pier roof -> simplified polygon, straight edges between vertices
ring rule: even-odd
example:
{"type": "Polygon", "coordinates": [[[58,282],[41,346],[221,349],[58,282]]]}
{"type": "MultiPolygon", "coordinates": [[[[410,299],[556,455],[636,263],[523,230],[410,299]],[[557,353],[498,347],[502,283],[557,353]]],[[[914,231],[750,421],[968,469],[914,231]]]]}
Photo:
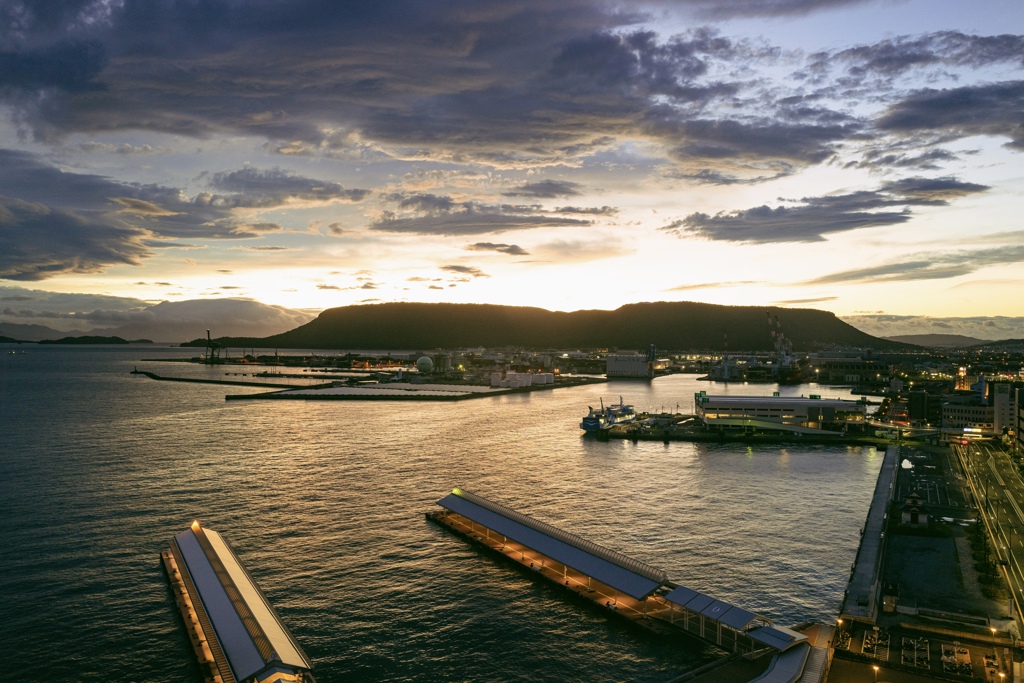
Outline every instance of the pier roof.
{"type": "Polygon", "coordinates": [[[736,630],[743,630],[756,621],[766,622],[767,620],[749,611],[721,600],[717,600],[697,591],[684,586],[678,586],[666,595],[665,599],[669,601],[722,623],[736,630]]]}
{"type": "Polygon", "coordinates": [[[773,626],[765,626],[745,632],[747,636],[756,641],[774,648],[781,651],[785,651],[794,646],[807,641],[807,636],[803,634],[784,627],[772,625],[773,626]]]}
{"type": "Polygon", "coordinates": [[[457,488],[449,495],[438,501],[438,505],[463,516],[565,565],[583,573],[635,599],[644,599],[667,580],[666,572],[530,517],[512,509],[457,488]]]}
{"type": "Polygon", "coordinates": [[[291,669],[310,670],[312,665],[228,545],[217,532],[201,528],[197,521],[187,530],[175,535],[174,542],[210,622],[236,680],[244,680],[281,666],[291,669]]]}

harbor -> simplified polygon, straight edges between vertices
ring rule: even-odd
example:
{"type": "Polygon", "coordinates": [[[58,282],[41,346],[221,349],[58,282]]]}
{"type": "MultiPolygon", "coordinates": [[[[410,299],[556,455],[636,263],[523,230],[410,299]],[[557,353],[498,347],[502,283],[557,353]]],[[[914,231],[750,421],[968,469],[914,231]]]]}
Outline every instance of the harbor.
{"type": "MultiPolygon", "coordinates": [[[[578,425],[589,404],[635,403],[639,413],[694,413],[687,400],[709,385],[681,374],[647,382],[617,381],[555,391],[504,394],[488,400],[447,403],[406,402],[396,411],[370,401],[226,403],[218,385],[153,380],[129,374],[142,355],[166,355],[166,349],[112,351],[53,347],[26,355],[9,370],[20,389],[3,435],[9,550],[5,613],[19,670],[32,680],[142,680],[164,683],[201,679],[196,652],[156,556],[194,515],[223,533],[314,663],[316,679],[516,681],[540,673],[552,680],[668,682],[709,665],[697,640],[659,634],[547,578],[422,517],[456,481],[472,482],[475,492],[664,570],[670,580],[790,627],[806,621],[834,624],[883,457],[873,447],[675,442],[669,448],[659,442],[581,438],[578,425]],[[44,432],[24,428],[33,419],[53,426],[44,432]],[[48,604],[46,619],[30,606],[48,604]]],[[[179,364],[185,377],[234,380],[223,367],[179,364]]],[[[703,681],[721,680],[725,667],[710,672],[703,681]]],[[[160,375],[178,374],[158,364],[149,369],[160,375]]],[[[782,389],[798,396],[815,388],[782,389]]]]}

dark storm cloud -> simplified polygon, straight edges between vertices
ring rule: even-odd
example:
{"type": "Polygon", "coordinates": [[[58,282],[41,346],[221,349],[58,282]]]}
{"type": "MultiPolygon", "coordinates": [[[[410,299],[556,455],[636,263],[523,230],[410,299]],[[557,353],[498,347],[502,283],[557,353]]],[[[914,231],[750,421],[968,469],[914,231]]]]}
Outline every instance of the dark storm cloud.
{"type": "Polygon", "coordinates": [[[815,53],[808,57],[808,71],[817,73],[826,72],[839,66],[845,66],[847,75],[857,78],[863,78],[873,75],[891,77],[903,74],[913,69],[931,66],[962,66],[977,67],[998,63],[1016,63],[1024,65],[1024,36],[1009,35],[987,36],[968,35],[957,31],[942,31],[918,36],[901,36],[876,43],[842,50],[815,53]]]}
{"type": "Polygon", "coordinates": [[[755,168],[782,169],[796,165],[801,166],[820,163],[835,154],[835,143],[858,132],[860,127],[852,122],[845,125],[790,124],[771,119],[747,121],[698,119],[681,121],[667,118],[650,122],[651,130],[667,136],[673,131],[683,142],[673,147],[671,154],[679,160],[713,165],[725,161],[735,162],[755,168]]]}
{"type": "Polygon", "coordinates": [[[504,193],[504,196],[511,197],[552,198],[574,196],[581,194],[581,185],[575,182],[554,180],[545,180],[534,183],[530,183],[504,193]]]}
{"type": "Polygon", "coordinates": [[[439,268],[444,271],[468,275],[474,278],[484,277],[486,278],[490,276],[478,268],[469,266],[455,265],[446,265],[439,268]]]}
{"type": "Polygon", "coordinates": [[[607,216],[612,216],[618,214],[618,209],[610,206],[594,207],[578,207],[566,206],[564,207],[556,207],[553,212],[559,214],[575,214],[584,215],[607,216]]]}
{"type": "Polygon", "coordinates": [[[236,217],[231,210],[239,206],[274,206],[288,203],[292,199],[350,198],[348,191],[281,173],[226,175],[221,182],[249,193],[241,195],[213,195],[205,192],[191,199],[175,188],[119,182],[97,175],[65,172],[28,153],[0,149],[0,279],[39,280],[65,273],[94,273],[116,264],[138,264],[156,248],[197,248],[197,245],[166,241],[177,238],[211,238],[228,239],[254,237],[282,229],[277,223],[244,221],[236,217]]]}
{"type": "Polygon", "coordinates": [[[511,255],[519,256],[530,254],[526,250],[519,246],[514,244],[510,244],[486,242],[479,242],[467,246],[466,249],[472,251],[494,251],[511,255]]]}
{"type": "Polygon", "coordinates": [[[877,226],[903,223],[912,219],[911,206],[944,206],[954,199],[987,190],[987,186],[959,181],[954,178],[908,178],[885,183],[877,190],[830,196],[803,198],[798,206],[760,207],[739,211],[718,213],[714,217],[704,213],[695,213],[665,226],[660,230],[681,236],[694,236],[714,240],[756,243],[823,241],[826,234],[877,226]]]}
{"type": "Polygon", "coordinates": [[[278,168],[263,170],[248,167],[239,170],[214,174],[210,181],[210,186],[218,190],[235,193],[224,200],[233,206],[255,208],[263,208],[280,206],[293,199],[308,201],[327,201],[334,200],[358,202],[364,199],[371,191],[363,189],[346,189],[337,183],[317,180],[294,175],[278,168]]]}
{"type": "Polygon", "coordinates": [[[79,43],[61,42],[40,50],[30,50],[19,52],[0,51],[0,91],[37,91],[53,88],[68,92],[96,90],[100,88],[94,80],[106,64],[103,47],[94,42],[79,43]]]}
{"type": "Polygon", "coordinates": [[[543,227],[581,227],[591,225],[591,221],[547,216],[510,213],[486,210],[466,210],[443,214],[412,217],[408,218],[386,217],[372,223],[369,229],[384,232],[441,235],[449,236],[482,234],[543,227]]]}
{"type": "Polygon", "coordinates": [[[1024,150],[1024,81],[1010,81],[940,90],[927,89],[916,92],[891,106],[876,122],[878,128],[885,131],[903,134],[926,132],[946,133],[956,137],[985,135],[1011,138],[1008,146],[1024,150]]]}
{"type": "Polygon", "coordinates": [[[965,275],[986,267],[1019,263],[1024,262],[1024,245],[1009,245],[1004,247],[953,252],[942,252],[919,254],[910,260],[894,262],[868,268],[854,269],[830,274],[803,283],[808,285],[891,282],[946,279],[965,275]]]}
{"type": "MultiPolygon", "coordinates": [[[[647,16],[587,0],[500,2],[445,0],[425,5],[415,0],[360,4],[299,0],[285,4],[219,1],[180,3],[126,0],[120,3],[88,3],[52,13],[43,3],[20,2],[19,39],[8,53],[18,64],[55,63],[33,55],[58,53],[63,44],[94,45],[96,57],[78,59],[80,73],[48,75],[46,68],[21,66],[10,73],[18,88],[7,96],[18,122],[41,139],[58,139],[74,132],[145,130],[199,137],[227,134],[260,136],[281,153],[373,158],[433,158],[513,167],[557,163],[589,155],[629,139],[647,139],[674,150],[673,156],[714,170],[735,154],[746,165],[760,163],[770,168],[816,163],[830,155],[830,144],[850,131],[816,116],[807,122],[789,120],[783,128],[699,116],[710,104],[732,100],[747,86],[730,75],[760,61],[777,59],[780,50],[757,42],[729,39],[703,28],[661,40],[651,31],[625,30],[647,16]],[[705,143],[718,126],[718,139],[705,143]]],[[[691,5],[699,11],[724,15],[779,15],[832,6],[837,1],[801,0],[715,3],[698,0],[691,5]]],[[[269,187],[286,179],[263,172],[265,177],[215,178],[237,194],[238,207],[251,195],[239,185],[260,181],[261,197],[273,189],[302,193],[311,187],[269,187]]],[[[580,188],[563,180],[525,184],[518,195],[545,198],[577,194],[580,188]]]]}
{"type": "MultiPolygon", "coordinates": [[[[147,130],[200,138],[222,135],[256,136],[278,153],[358,159],[430,160],[518,168],[569,163],[635,141],[673,161],[667,176],[714,184],[760,182],[834,159],[851,140],[922,135],[1008,135],[1021,146],[1019,97],[990,90],[970,99],[962,87],[944,103],[928,90],[891,105],[876,129],[868,119],[829,109],[827,95],[855,91],[864,74],[889,79],[918,65],[945,64],[968,68],[1020,59],[1019,36],[980,37],[948,31],[815,55],[803,71],[810,84],[831,78],[833,69],[846,69],[842,78],[817,92],[799,93],[758,76],[754,69],[781,64],[781,50],[760,40],[733,40],[704,27],[666,38],[634,27],[657,17],[657,1],[648,15],[589,0],[494,2],[471,0],[398,0],[386,3],[268,2],[126,0],[115,2],[28,2],[5,3],[0,12],[0,102],[8,104],[21,131],[48,142],[73,134],[147,130]]],[[[288,175],[285,171],[243,169],[215,175],[211,208],[265,208],[287,196],[297,201],[360,201],[366,192],[288,175]]],[[[796,15],[855,4],[858,0],[683,0],[698,16],[716,18],[796,15]]],[[[551,198],[578,195],[582,188],[566,181],[543,180],[508,191],[508,196],[551,198]]],[[[865,160],[874,167],[931,168],[942,159],[906,149],[900,155],[865,160]]],[[[868,90],[873,102],[892,102],[897,95],[891,90],[868,90]]],[[[423,213],[456,211],[419,206],[423,213]]],[[[156,201],[164,209],[190,213],[156,201]]]]}
{"type": "Polygon", "coordinates": [[[383,216],[370,224],[369,229],[382,232],[445,235],[471,235],[541,227],[567,227],[591,225],[592,221],[547,215],[540,206],[508,205],[494,205],[470,201],[456,202],[449,197],[430,194],[405,195],[396,193],[385,197],[396,204],[400,212],[386,211],[383,216]]]}
{"type": "Polygon", "coordinates": [[[0,278],[23,281],[36,281],[68,273],[98,273],[110,265],[121,264],[139,265],[151,253],[144,243],[148,233],[122,221],[0,196],[0,278]]]}
{"type": "Polygon", "coordinates": [[[957,160],[959,156],[947,150],[937,148],[922,152],[906,152],[895,149],[881,149],[869,150],[864,153],[861,160],[848,162],[845,166],[858,168],[881,169],[910,168],[920,170],[935,170],[940,168],[940,163],[957,160]]]}
{"type": "Polygon", "coordinates": [[[420,211],[433,213],[442,212],[450,212],[456,208],[456,204],[451,197],[428,194],[417,194],[403,197],[399,201],[399,207],[405,209],[411,209],[420,211]]]}
{"type": "Polygon", "coordinates": [[[873,0],[681,0],[678,4],[692,7],[700,17],[711,19],[722,19],[748,17],[777,17],[809,14],[813,12],[835,9],[871,2],[873,0]]]}

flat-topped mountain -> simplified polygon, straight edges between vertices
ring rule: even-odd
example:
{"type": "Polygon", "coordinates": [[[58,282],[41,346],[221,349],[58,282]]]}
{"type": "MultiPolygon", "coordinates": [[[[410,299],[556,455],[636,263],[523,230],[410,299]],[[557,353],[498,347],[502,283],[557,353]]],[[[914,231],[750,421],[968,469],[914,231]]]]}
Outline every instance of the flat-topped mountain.
{"type": "MultiPolygon", "coordinates": [[[[644,349],[653,342],[659,349],[765,351],[772,349],[765,307],[727,306],[688,302],[633,303],[611,311],[589,310],[570,312],[554,312],[539,308],[476,304],[391,303],[347,306],[325,310],[316,319],[288,332],[264,338],[218,338],[220,345],[274,348],[357,349],[397,349],[518,346],[530,348],[595,348],[644,349]]],[[[905,344],[877,338],[862,332],[828,312],[810,309],[768,308],[770,314],[778,317],[783,332],[797,350],[810,350],[840,346],[886,349],[907,348],[905,344]]],[[[197,339],[188,346],[206,346],[206,339],[197,339]]]]}

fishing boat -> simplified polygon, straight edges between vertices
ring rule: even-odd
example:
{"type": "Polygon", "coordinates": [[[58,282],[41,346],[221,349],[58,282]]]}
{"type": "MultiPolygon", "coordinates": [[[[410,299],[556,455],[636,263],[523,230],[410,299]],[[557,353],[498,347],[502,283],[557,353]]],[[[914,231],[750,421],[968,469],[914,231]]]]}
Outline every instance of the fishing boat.
{"type": "Polygon", "coordinates": [[[580,428],[589,433],[597,432],[603,429],[608,429],[617,424],[627,423],[635,421],[637,416],[633,405],[625,404],[620,395],[618,404],[611,404],[606,407],[601,399],[600,409],[596,410],[589,406],[589,412],[581,421],[580,428]]]}

